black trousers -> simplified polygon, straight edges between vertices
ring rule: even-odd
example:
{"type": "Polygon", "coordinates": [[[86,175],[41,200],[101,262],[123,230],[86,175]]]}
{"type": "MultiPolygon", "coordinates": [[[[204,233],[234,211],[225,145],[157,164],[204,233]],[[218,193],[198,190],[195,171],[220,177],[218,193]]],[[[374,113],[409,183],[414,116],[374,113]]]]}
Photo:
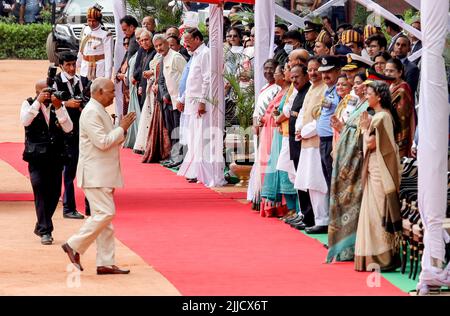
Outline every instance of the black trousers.
{"type": "MultiPolygon", "coordinates": [[[[313,226],[315,225],[314,214],[310,198],[309,193],[298,189],[298,195],[301,212],[304,216],[303,221],[307,227],[313,226]]],[[[290,139],[290,156],[294,163],[295,171],[298,167],[301,148],[301,142],[293,142],[292,143],[290,139]]]]}
{"type": "Polygon", "coordinates": [[[330,137],[320,137],[320,151],[322,167],[323,172],[328,188],[329,193],[330,191],[331,184],[332,170],[332,162],[333,162],[331,154],[332,150],[332,142],[333,138],[332,136],[330,137]]]}
{"type": "MultiPolygon", "coordinates": [[[[75,144],[69,149],[71,153],[70,158],[65,161],[63,169],[64,188],[63,201],[63,213],[69,213],[73,212],[77,210],[76,206],[75,193],[74,182],[76,175],[79,153],[78,145],[75,144]]],[[[85,197],[85,209],[86,215],[90,215],[90,208],[88,200],[85,197]]]]}
{"type": "Polygon", "coordinates": [[[173,110],[171,105],[165,107],[164,111],[165,123],[168,129],[172,147],[170,159],[176,162],[183,162],[184,158],[187,151],[186,146],[181,145],[179,141],[180,139],[180,123],[181,113],[177,109],[173,110]]]}
{"type": "Polygon", "coordinates": [[[35,233],[40,236],[47,234],[51,234],[53,230],[52,218],[58,204],[61,193],[62,177],[62,172],[63,166],[62,162],[48,161],[46,162],[30,162],[28,166],[30,177],[34,195],[34,199],[37,218],[37,222],[35,228],[35,233]]]}

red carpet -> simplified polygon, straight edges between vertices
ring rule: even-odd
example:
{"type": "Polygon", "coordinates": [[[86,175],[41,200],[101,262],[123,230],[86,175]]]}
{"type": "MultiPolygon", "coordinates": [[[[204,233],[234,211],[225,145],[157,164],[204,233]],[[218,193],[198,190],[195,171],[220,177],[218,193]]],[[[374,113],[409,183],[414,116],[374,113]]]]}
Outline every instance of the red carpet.
{"type": "MultiPolygon", "coordinates": [[[[256,295],[260,296],[271,295],[407,295],[382,278],[380,288],[370,288],[366,285],[369,274],[354,272],[352,263],[325,264],[326,250],[320,243],[281,223],[275,219],[265,219],[251,211],[249,207],[232,200],[198,184],[190,184],[182,178],[158,165],[140,164],[141,158],[124,149],[122,156],[122,167],[125,179],[125,188],[117,191],[116,198],[118,213],[114,222],[117,237],[175,285],[183,295],[256,295]]],[[[6,160],[18,170],[26,173],[26,166],[20,159],[21,144],[0,144],[0,158],[6,160]]],[[[78,198],[81,204],[82,197],[81,193],[78,198]]]]}
{"type": "Polygon", "coordinates": [[[220,196],[221,195],[224,197],[229,199],[244,200],[247,198],[247,193],[245,192],[220,192],[220,196]]]}
{"type": "Polygon", "coordinates": [[[0,201],[34,201],[34,199],[33,194],[27,193],[8,193],[8,194],[0,192],[0,201]]]}

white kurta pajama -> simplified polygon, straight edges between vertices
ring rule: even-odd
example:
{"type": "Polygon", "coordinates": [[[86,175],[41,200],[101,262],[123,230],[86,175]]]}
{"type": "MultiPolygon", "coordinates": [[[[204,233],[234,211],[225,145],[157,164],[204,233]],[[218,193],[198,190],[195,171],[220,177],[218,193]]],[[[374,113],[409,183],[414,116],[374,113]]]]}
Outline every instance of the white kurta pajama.
{"type": "Polygon", "coordinates": [[[328,187],[323,172],[321,163],[320,148],[315,146],[305,146],[306,141],[317,136],[317,121],[313,120],[304,124],[305,111],[311,112],[313,108],[317,106],[321,101],[320,95],[324,94],[326,85],[315,86],[317,87],[312,86],[306,95],[303,108],[302,108],[296,121],[296,131],[301,131],[301,136],[304,140],[303,142],[294,184],[295,188],[309,193],[315,218],[315,224],[319,226],[327,226],[329,221],[328,204],[328,187]]]}
{"type": "Polygon", "coordinates": [[[209,161],[206,156],[210,154],[207,147],[209,142],[205,137],[208,133],[209,124],[207,115],[198,116],[199,103],[206,103],[206,111],[210,111],[210,105],[208,101],[210,93],[210,62],[209,49],[204,43],[197,48],[193,54],[189,73],[186,84],[185,99],[185,105],[184,114],[189,117],[189,134],[187,138],[187,142],[188,150],[185,158],[179,170],[178,175],[188,178],[197,178],[200,164],[205,161],[209,161]]]}

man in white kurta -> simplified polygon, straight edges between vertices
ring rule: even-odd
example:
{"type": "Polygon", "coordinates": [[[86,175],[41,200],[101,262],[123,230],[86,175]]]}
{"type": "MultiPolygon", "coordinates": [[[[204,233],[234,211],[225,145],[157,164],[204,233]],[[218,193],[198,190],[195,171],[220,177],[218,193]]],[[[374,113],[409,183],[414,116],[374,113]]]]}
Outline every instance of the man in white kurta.
{"type": "Polygon", "coordinates": [[[103,28],[101,23],[102,19],[101,9],[96,5],[88,10],[87,18],[88,22],[88,26],[83,29],[80,42],[80,49],[78,55],[77,67],[80,67],[80,76],[82,77],[83,85],[86,86],[88,82],[100,77],[111,78],[113,65],[113,49],[112,47],[113,37],[111,33],[103,28]]]}
{"type": "Polygon", "coordinates": [[[77,233],[71,237],[62,247],[67,254],[70,260],[78,269],[83,270],[80,261],[80,254],[84,254],[91,244],[95,241],[97,245],[97,274],[127,274],[130,270],[123,270],[115,266],[115,256],[114,233],[112,222],[115,215],[115,205],[113,197],[115,188],[123,186],[120,164],[120,151],[121,145],[125,139],[125,133],[136,118],[136,113],[130,113],[123,118],[119,127],[114,128],[111,118],[105,108],[113,104],[115,88],[112,81],[104,78],[98,78],[92,83],[91,90],[92,98],[83,111],[80,118],[80,151],[77,172],[78,186],[82,188],[90,204],[92,214],[77,233]]]}
{"type": "Polygon", "coordinates": [[[185,103],[183,111],[185,115],[189,116],[189,135],[187,141],[188,150],[185,158],[179,170],[178,175],[186,177],[190,182],[197,182],[199,168],[202,163],[208,159],[205,155],[210,154],[206,147],[208,142],[206,136],[209,124],[206,113],[209,109],[208,99],[210,94],[210,61],[209,48],[203,43],[203,36],[197,28],[187,29],[184,37],[187,50],[192,53],[192,59],[189,74],[187,78],[185,94],[185,103]]]}
{"type": "Polygon", "coordinates": [[[322,80],[321,76],[318,70],[320,63],[316,60],[311,60],[308,64],[308,73],[312,85],[305,97],[303,106],[297,118],[296,125],[296,133],[300,135],[302,140],[302,147],[294,185],[296,189],[304,191],[309,191],[316,226],[327,226],[329,218],[328,215],[328,204],[327,197],[328,187],[322,169],[320,151],[320,140],[317,133],[317,127],[318,110],[322,102],[324,94],[327,88],[326,84],[322,80]]]}

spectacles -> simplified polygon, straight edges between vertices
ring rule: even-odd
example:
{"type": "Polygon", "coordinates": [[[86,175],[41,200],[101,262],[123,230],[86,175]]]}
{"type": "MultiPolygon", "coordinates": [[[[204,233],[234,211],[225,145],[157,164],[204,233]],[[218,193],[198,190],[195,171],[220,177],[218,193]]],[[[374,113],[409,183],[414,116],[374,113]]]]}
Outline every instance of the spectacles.
{"type": "Polygon", "coordinates": [[[225,37],[230,38],[239,38],[239,36],[237,35],[228,35],[225,37]]]}

